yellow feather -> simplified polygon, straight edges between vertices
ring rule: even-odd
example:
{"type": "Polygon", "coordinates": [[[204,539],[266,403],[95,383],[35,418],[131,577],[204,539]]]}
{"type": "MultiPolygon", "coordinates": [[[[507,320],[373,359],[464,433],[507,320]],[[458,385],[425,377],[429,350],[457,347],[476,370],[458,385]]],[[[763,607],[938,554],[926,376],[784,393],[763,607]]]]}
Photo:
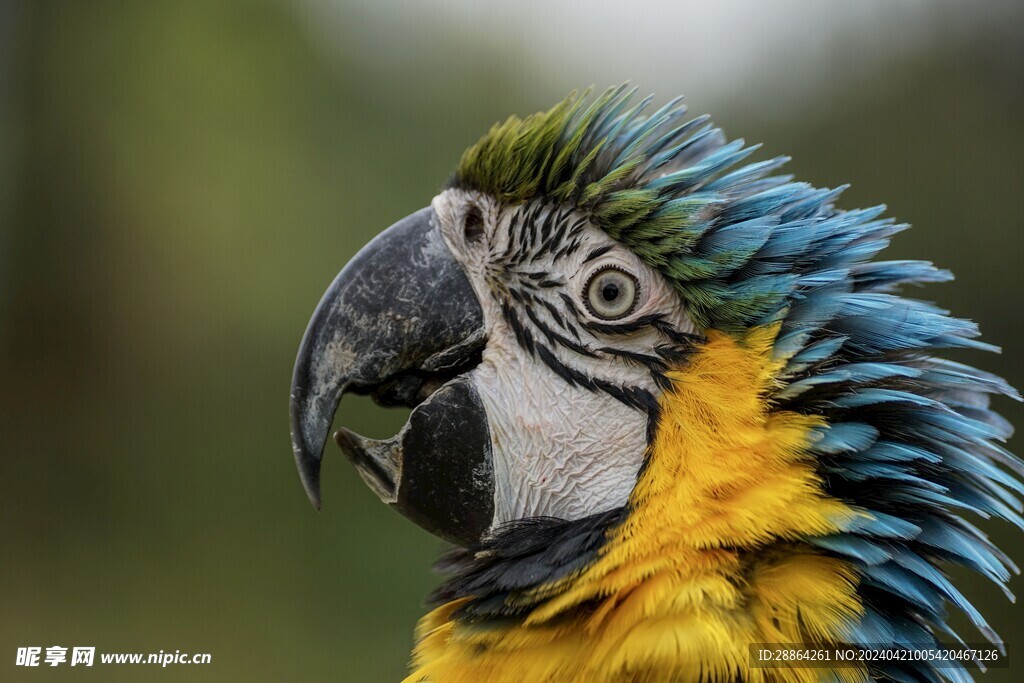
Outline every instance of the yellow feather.
{"type": "Polygon", "coordinates": [[[751,643],[841,643],[848,627],[863,611],[856,592],[857,574],[847,563],[818,554],[798,539],[834,532],[858,512],[826,494],[806,450],[821,418],[773,409],[767,398],[780,367],[771,354],[778,327],[752,329],[741,340],[715,331],[683,367],[669,374],[675,388],[662,398],[660,423],[644,471],[632,493],[626,520],[612,532],[593,564],[556,584],[538,587],[537,595],[549,598],[519,623],[488,626],[466,624],[450,619],[461,601],[440,607],[420,621],[410,683],[519,683],[548,680],[596,683],[690,681],[806,682],[821,680],[866,681],[864,669],[827,670],[807,668],[768,669],[751,667],[747,655],[751,643]]]}

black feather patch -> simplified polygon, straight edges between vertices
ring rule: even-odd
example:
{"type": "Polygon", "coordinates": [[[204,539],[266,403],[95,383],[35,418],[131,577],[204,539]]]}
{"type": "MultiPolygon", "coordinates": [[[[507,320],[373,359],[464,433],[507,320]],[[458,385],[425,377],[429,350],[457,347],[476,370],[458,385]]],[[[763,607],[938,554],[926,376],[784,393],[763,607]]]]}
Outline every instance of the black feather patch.
{"type": "Polygon", "coordinates": [[[460,620],[477,621],[521,616],[544,599],[537,588],[561,580],[591,563],[611,530],[625,518],[625,508],[617,508],[578,520],[569,521],[555,518],[535,518],[516,521],[499,528],[492,536],[475,547],[454,549],[441,558],[434,567],[438,572],[453,575],[429,596],[428,604],[435,605],[462,598],[471,598],[454,616],[460,620]],[[525,593],[538,594],[532,601],[526,598],[525,593]]]}

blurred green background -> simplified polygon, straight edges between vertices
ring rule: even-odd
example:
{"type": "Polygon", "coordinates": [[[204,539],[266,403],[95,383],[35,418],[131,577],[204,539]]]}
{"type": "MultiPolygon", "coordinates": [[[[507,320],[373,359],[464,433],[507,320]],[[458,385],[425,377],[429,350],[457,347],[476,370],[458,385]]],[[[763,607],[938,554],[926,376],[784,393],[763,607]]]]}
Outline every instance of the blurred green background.
{"type": "MultiPolygon", "coordinates": [[[[1005,355],[972,359],[1024,386],[1021,300],[1024,242],[1024,2],[905,2],[732,2],[686,9],[677,3],[526,3],[185,0],[178,2],[0,0],[0,587],[0,680],[300,680],[393,681],[401,677],[440,543],[379,504],[339,455],[328,450],[322,514],[309,508],[295,472],[288,440],[287,395],[296,347],[319,295],[348,258],[377,231],[430,201],[465,148],[497,118],[547,107],[573,88],[631,80],[662,101],[685,92],[695,113],[711,112],[730,135],[766,143],[764,154],[793,154],[789,171],[822,186],[852,182],[841,203],[845,208],[888,201],[892,214],[917,226],[896,241],[892,256],[928,258],[954,270],[959,279],[925,294],[976,320],[1005,355]],[[16,669],[16,647],[55,644],[118,652],[176,650],[213,653],[211,666],[16,669]]],[[[987,674],[986,681],[1020,681],[1024,662],[1024,613],[993,588],[968,578],[966,590],[1010,644],[1012,668],[987,674]]],[[[345,399],[344,422],[376,436],[388,436],[405,420],[357,399],[345,399]]],[[[1018,563],[1024,563],[1024,535],[983,521],[1018,563]]],[[[1010,420],[1022,423],[1019,406],[1003,403],[1010,420]]]]}

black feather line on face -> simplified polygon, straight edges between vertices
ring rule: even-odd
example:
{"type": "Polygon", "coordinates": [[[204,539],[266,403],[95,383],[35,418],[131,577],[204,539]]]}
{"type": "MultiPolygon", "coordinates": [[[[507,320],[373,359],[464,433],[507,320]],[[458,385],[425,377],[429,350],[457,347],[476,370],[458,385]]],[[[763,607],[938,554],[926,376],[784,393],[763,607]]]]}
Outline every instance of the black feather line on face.
{"type": "Polygon", "coordinates": [[[647,412],[652,404],[656,404],[656,399],[646,390],[640,387],[625,387],[600,378],[593,378],[561,362],[550,349],[541,344],[536,344],[535,348],[538,357],[543,363],[571,386],[579,386],[594,391],[600,391],[609,395],[627,406],[647,412]]]}
{"type": "Polygon", "coordinates": [[[543,346],[537,348],[539,358],[556,374],[571,386],[577,386],[581,383],[576,380],[579,378],[583,380],[583,386],[592,389],[596,389],[588,378],[577,371],[572,371],[570,368],[559,361],[550,350],[543,346]]]}
{"type": "Polygon", "coordinates": [[[524,249],[523,238],[523,231],[521,225],[522,215],[519,211],[512,213],[509,226],[509,239],[508,237],[506,248],[501,257],[504,262],[510,260],[513,254],[524,249]]]}
{"type": "Polygon", "coordinates": [[[544,216],[541,227],[540,236],[540,247],[533,255],[533,260],[535,260],[549,251],[551,248],[553,240],[552,232],[556,223],[556,212],[553,210],[548,210],[544,216]]]}
{"type": "Polygon", "coordinates": [[[583,217],[578,219],[571,225],[565,229],[561,239],[564,245],[560,249],[555,252],[554,258],[557,260],[574,254],[582,245],[582,233],[588,222],[587,218],[583,217]]]}
{"type": "Polygon", "coordinates": [[[522,223],[525,234],[523,248],[520,253],[523,254],[532,251],[537,241],[537,226],[536,215],[540,209],[540,204],[533,204],[528,207],[525,212],[522,223]]]}
{"type": "Polygon", "coordinates": [[[574,240],[564,252],[561,256],[569,256],[573,254],[578,250],[582,243],[578,240],[574,240]]]}
{"type": "MultiPolygon", "coordinates": [[[[598,351],[619,358],[627,362],[647,368],[653,380],[662,392],[672,389],[672,382],[667,375],[670,367],[662,355],[654,356],[611,347],[603,347],[598,351]]],[[[681,362],[687,355],[687,350],[681,349],[674,355],[676,362],[681,362]]]]}
{"type": "Polygon", "coordinates": [[[687,353],[691,352],[697,346],[706,342],[706,338],[701,334],[682,331],[663,319],[659,319],[652,322],[652,326],[680,347],[687,350],[687,353]]]}
{"type": "Polygon", "coordinates": [[[577,342],[569,339],[559,334],[553,330],[537,316],[533,309],[528,307],[524,309],[528,317],[535,327],[540,330],[552,345],[556,344],[585,357],[592,358],[599,356],[588,348],[577,342]]]}
{"type": "Polygon", "coordinates": [[[580,338],[579,332],[574,326],[567,322],[559,310],[550,302],[543,298],[537,300],[547,311],[550,317],[563,329],[572,334],[578,342],[580,338]]]}
{"type": "Polygon", "coordinates": [[[532,336],[527,329],[524,328],[515,311],[507,301],[502,302],[502,310],[504,318],[512,329],[517,341],[521,347],[525,349],[531,354],[535,353],[535,349],[532,336]]]}
{"type": "Polygon", "coordinates": [[[613,248],[612,245],[603,245],[592,250],[588,255],[584,261],[584,264],[589,263],[594,260],[607,253],[613,248]]]}
{"type": "Polygon", "coordinates": [[[571,207],[553,207],[542,202],[530,202],[511,211],[508,230],[509,235],[504,252],[501,257],[504,262],[522,264],[535,261],[550,253],[555,262],[576,252],[581,245],[582,232],[589,222],[586,217],[579,217],[572,221],[573,213],[571,207]]]}
{"type": "Polygon", "coordinates": [[[629,322],[616,324],[591,321],[584,322],[584,326],[592,331],[607,335],[625,335],[634,333],[649,327],[656,327],[658,322],[663,322],[664,316],[659,313],[655,313],[641,317],[629,322]]]}
{"type": "Polygon", "coordinates": [[[663,358],[608,346],[599,349],[600,352],[622,359],[630,363],[651,369],[652,371],[665,372],[668,368],[663,358]]]}
{"type": "Polygon", "coordinates": [[[584,323],[584,319],[579,309],[572,298],[568,294],[564,292],[559,292],[559,296],[563,303],[568,314],[582,324],[584,323]]]}
{"type": "Polygon", "coordinates": [[[572,254],[579,249],[581,241],[578,237],[576,237],[563,244],[563,246],[553,254],[553,259],[559,261],[572,254]]]}
{"type": "Polygon", "coordinates": [[[666,344],[655,347],[655,352],[670,366],[678,366],[682,364],[695,349],[695,344],[691,342],[680,343],[678,342],[674,345],[666,344]]]}

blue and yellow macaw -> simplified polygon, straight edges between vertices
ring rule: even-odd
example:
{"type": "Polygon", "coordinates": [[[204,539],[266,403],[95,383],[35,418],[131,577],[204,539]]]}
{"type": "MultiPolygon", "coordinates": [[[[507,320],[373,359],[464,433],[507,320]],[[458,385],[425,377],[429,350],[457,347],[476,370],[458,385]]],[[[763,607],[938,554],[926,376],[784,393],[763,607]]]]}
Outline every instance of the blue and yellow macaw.
{"type": "Polygon", "coordinates": [[[991,642],[999,639],[943,571],[948,565],[966,567],[1004,587],[1015,567],[964,515],[1004,518],[1021,527],[1022,463],[999,444],[1012,433],[1009,423],[989,407],[989,395],[1018,396],[1000,377],[936,356],[944,349],[989,349],[972,323],[898,292],[902,285],[947,281],[952,275],[924,261],[873,260],[905,226],[883,217],[884,207],[846,211],[833,206],[839,194],[774,174],[786,158],[744,163],[756,148],[726,139],[704,116],[688,120],[678,99],[651,113],[621,86],[598,96],[574,94],[548,111],[496,125],[464,154],[449,183],[430,206],[396,223],[365,247],[338,275],[315,312],[299,351],[291,394],[293,446],[303,484],[318,507],[321,452],[342,394],[350,391],[414,410],[396,437],[378,442],[341,428],[334,439],[381,500],[456,547],[438,565],[448,577],[431,597],[436,606],[419,624],[409,683],[836,681],[967,681],[967,670],[926,661],[882,661],[843,666],[763,668],[751,662],[751,644],[778,643],[829,646],[929,645],[954,637],[944,609],[955,605],[991,642]]]}

